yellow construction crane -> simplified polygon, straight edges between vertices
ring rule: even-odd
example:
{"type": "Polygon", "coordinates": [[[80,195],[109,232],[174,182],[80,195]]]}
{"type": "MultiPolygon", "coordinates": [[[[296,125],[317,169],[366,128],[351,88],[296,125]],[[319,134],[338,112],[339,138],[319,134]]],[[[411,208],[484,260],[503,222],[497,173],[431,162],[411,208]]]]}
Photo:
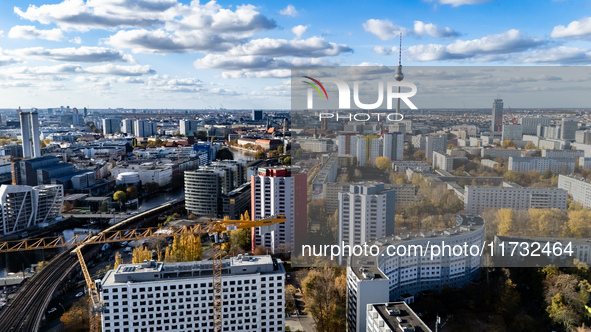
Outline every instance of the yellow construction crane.
{"type": "Polygon", "coordinates": [[[66,241],[64,237],[60,236],[14,241],[0,242],[0,253],[68,247],[75,247],[71,254],[76,253],[88,288],[92,308],[91,317],[91,331],[100,331],[97,316],[103,310],[97,288],[89,273],[82,252],[82,248],[87,245],[140,240],[153,238],[172,237],[188,234],[208,234],[212,243],[213,279],[214,332],[222,332],[222,252],[221,248],[222,244],[229,242],[228,232],[239,229],[261,227],[261,232],[265,232],[271,226],[286,221],[285,215],[278,215],[269,218],[255,221],[246,220],[222,220],[212,221],[202,229],[200,225],[176,227],[154,227],[112,231],[105,231],[95,234],[76,235],[71,239],[66,241]]]}

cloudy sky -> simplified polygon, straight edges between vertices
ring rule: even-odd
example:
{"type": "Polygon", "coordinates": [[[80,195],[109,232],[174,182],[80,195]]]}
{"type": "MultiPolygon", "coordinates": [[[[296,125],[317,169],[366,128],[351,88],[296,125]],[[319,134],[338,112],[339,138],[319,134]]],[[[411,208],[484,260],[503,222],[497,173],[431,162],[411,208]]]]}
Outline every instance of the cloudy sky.
{"type": "MultiPolygon", "coordinates": [[[[139,108],[290,108],[290,70],[292,66],[329,65],[349,66],[364,65],[396,65],[398,61],[398,35],[403,34],[402,59],[404,65],[434,66],[513,65],[589,65],[591,61],[591,3],[587,1],[524,0],[520,1],[489,0],[343,1],[261,1],[236,2],[228,1],[134,0],[111,0],[17,1],[0,1],[0,108],[69,106],[97,108],[116,107],[139,108]]],[[[482,107],[490,106],[490,100],[484,100],[482,107]]]]}

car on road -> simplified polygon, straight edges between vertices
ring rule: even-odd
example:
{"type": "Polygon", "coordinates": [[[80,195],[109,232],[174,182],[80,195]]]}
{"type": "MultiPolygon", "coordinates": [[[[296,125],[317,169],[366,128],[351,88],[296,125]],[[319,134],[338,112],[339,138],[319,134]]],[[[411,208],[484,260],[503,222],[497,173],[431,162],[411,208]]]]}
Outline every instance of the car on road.
{"type": "Polygon", "coordinates": [[[46,312],[49,314],[50,314],[56,311],[58,309],[54,307],[50,309],[46,312]]]}
{"type": "Polygon", "coordinates": [[[83,295],[85,294],[82,292],[80,292],[75,295],[77,298],[84,296],[83,295]]]}

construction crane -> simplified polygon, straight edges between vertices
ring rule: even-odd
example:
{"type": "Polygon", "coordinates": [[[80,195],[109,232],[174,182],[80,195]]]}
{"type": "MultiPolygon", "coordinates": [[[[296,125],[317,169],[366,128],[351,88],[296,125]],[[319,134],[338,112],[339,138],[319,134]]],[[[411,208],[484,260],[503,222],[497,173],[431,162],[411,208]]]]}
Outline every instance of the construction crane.
{"type": "Polygon", "coordinates": [[[508,112],[511,118],[511,120],[510,120],[512,124],[518,124],[518,120],[515,116],[510,106],[508,109],[508,112]]]}
{"type": "Polygon", "coordinates": [[[142,240],[146,239],[172,237],[189,234],[201,235],[207,233],[212,243],[213,283],[214,332],[222,332],[222,244],[230,242],[228,232],[235,230],[247,228],[260,227],[261,233],[266,233],[270,226],[287,221],[285,215],[278,215],[256,221],[244,220],[228,220],[230,219],[212,221],[202,229],[200,225],[176,227],[154,227],[125,230],[104,231],[94,235],[90,234],[76,235],[68,241],[62,236],[58,236],[14,241],[0,242],[0,253],[69,247],[75,247],[71,253],[77,255],[87,286],[91,304],[91,331],[100,331],[97,316],[103,310],[98,290],[89,273],[81,249],[86,245],[142,240]]]}

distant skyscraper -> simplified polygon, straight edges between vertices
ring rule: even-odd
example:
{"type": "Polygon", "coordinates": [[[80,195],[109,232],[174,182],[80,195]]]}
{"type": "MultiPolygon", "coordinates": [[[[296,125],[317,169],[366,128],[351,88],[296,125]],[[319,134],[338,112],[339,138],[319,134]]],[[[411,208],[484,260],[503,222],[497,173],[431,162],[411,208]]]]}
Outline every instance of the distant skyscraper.
{"type": "Polygon", "coordinates": [[[20,120],[21,126],[22,143],[23,151],[23,158],[37,158],[41,157],[40,142],[40,138],[38,114],[36,110],[31,112],[27,112],[23,111],[19,108],[18,112],[20,120]]]}
{"type": "Polygon", "coordinates": [[[200,121],[194,120],[186,119],[184,120],[180,120],[179,125],[180,134],[182,135],[189,136],[189,134],[193,135],[194,136],[196,131],[200,124],[200,121]]]}
{"type": "Polygon", "coordinates": [[[252,119],[253,121],[262,120],[263,116],[263,111],[261,110],[252,110],[252,119]]]}
{"type": "Polygon", "coordinates": [[[388,133],[383,136],[383,156],[388,158],[392,161],[397,160],[402,160],[403,158],[404,137],[404,133],[396,132],[388,133]]]}
{"type": "Polygon", "coordinates": [[[105,135],[112,134],[119,132],[121,128],[121,123],[118,119],[114,119],[108,118],[106,119],[102,119],[103,130],[103,134],[105,135]]]}
{"type": "Polygon", "coordinates": [[[494,99],[494,100],[492,108],[492,115],[491,132],[501,132],[502,123],[503,117],[503,100],[501,99],[494,99]]]}
{"type": "Polygon", "coordinates": [[[134,125],[134,132],[135,136],[140,137],[146,137],[155,135],[157,132],[157,127],[156,123],[151,122],[147,120],[135,120],[134,125]]]}
{"type": "Polygon", "coordinates": [[[122,122],[122,131],[129,136],[133,136],[135,134],[134,127],[134,119],[124,119],[122,122]]]}
{"type": "Polygon", "coordinates": [[[563,118],[562,121],[560,138],[564,140],[575,140],[576,131],[578,128],[578,119],[576,118],[563,118]]]}

